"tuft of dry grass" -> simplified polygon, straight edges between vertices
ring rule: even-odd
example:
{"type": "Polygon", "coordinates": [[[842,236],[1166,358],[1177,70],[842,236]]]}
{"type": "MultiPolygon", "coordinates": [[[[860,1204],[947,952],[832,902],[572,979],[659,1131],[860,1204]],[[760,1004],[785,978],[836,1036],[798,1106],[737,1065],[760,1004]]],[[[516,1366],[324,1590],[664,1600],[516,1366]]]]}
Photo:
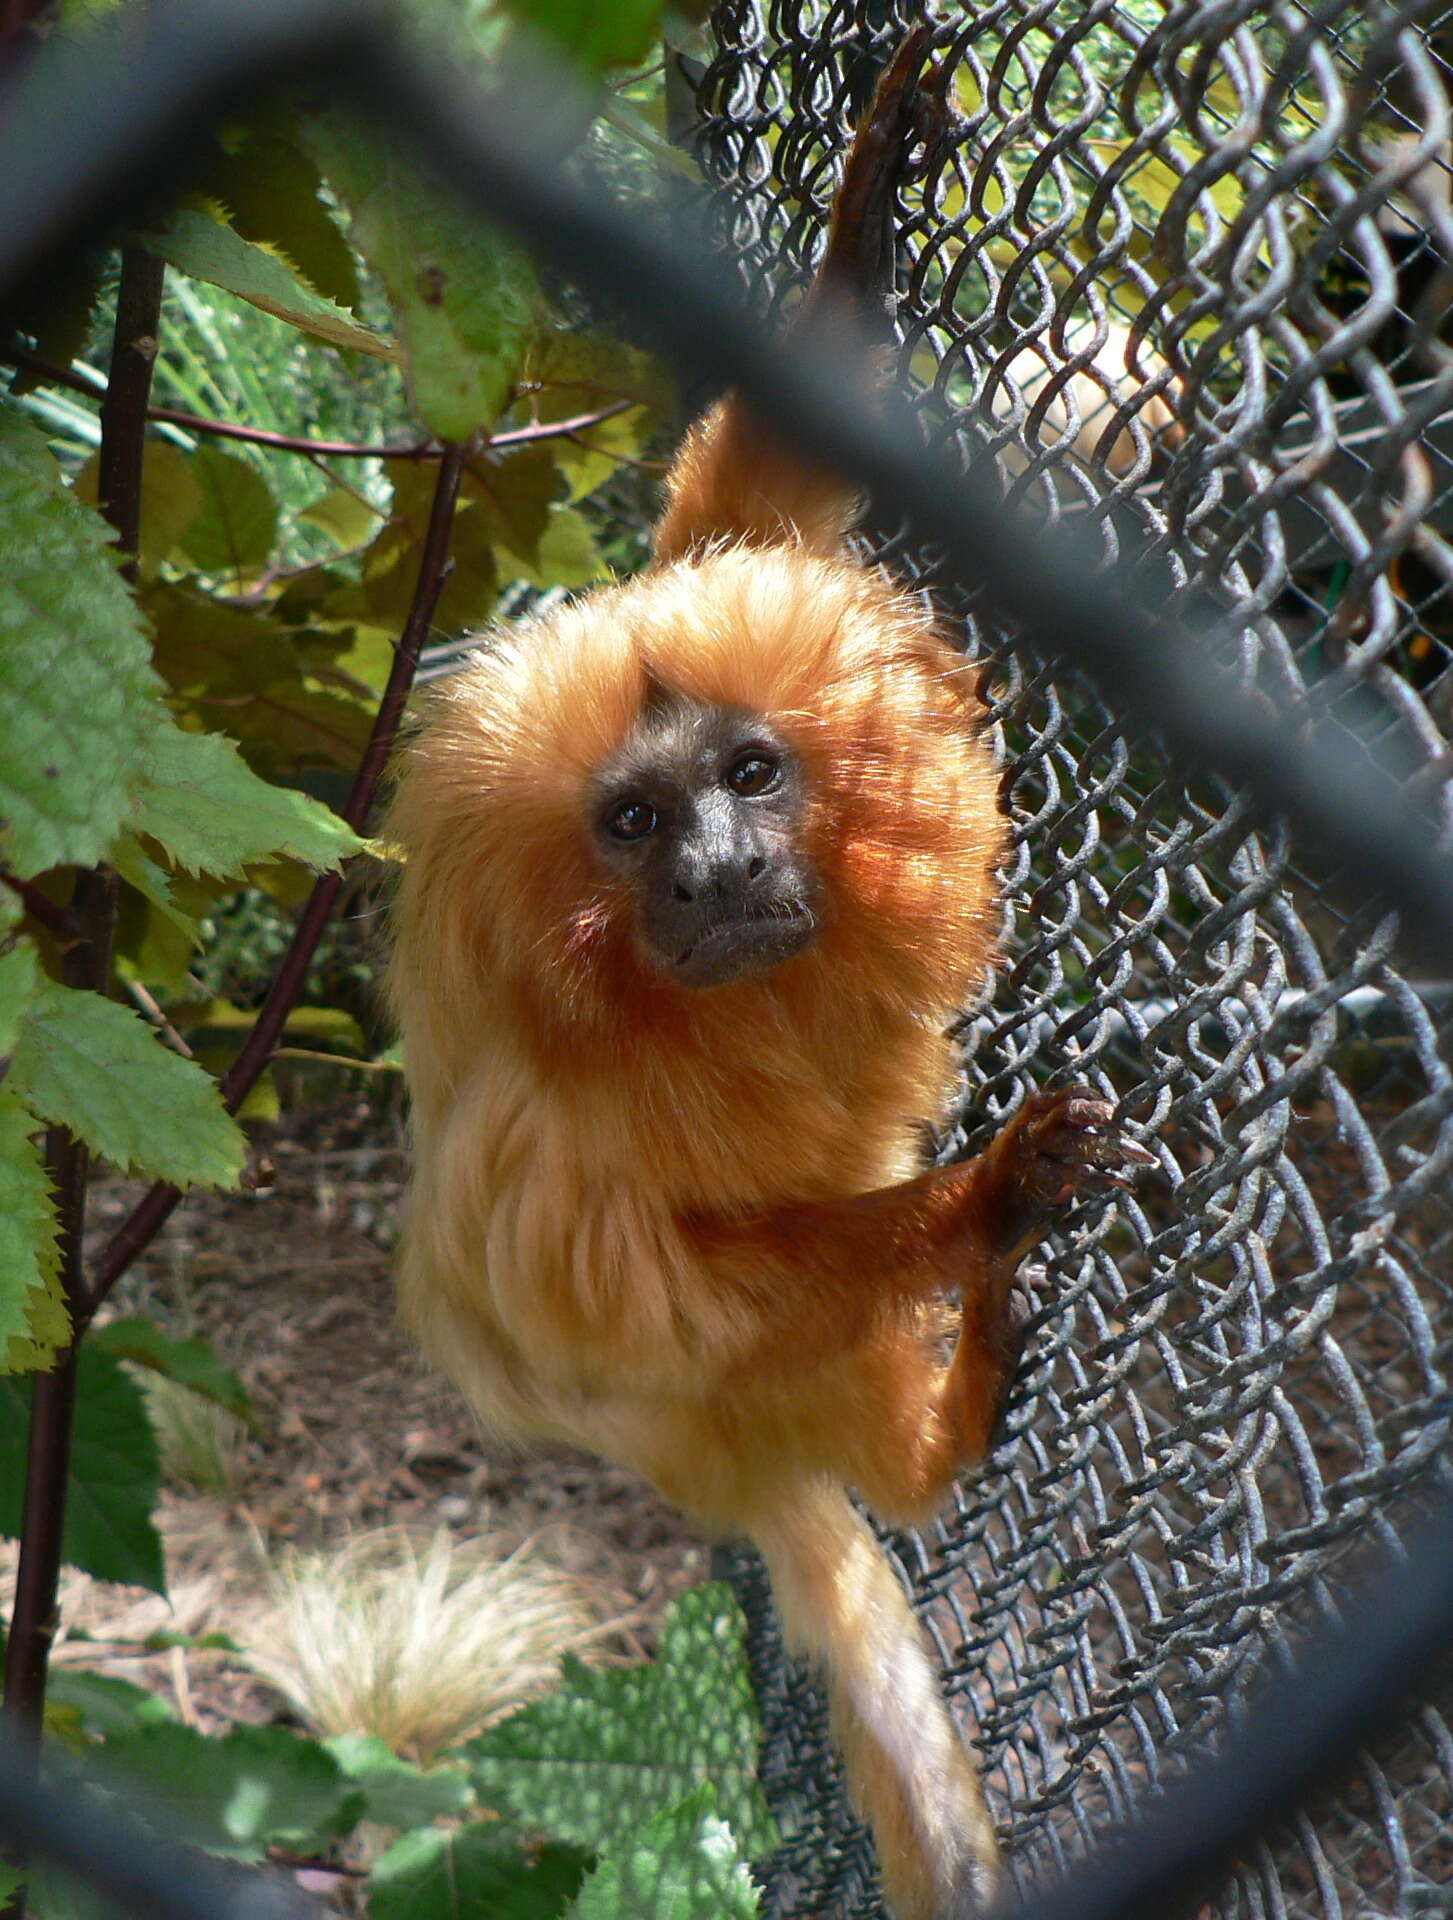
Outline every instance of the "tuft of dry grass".
{"type": "Polygon", "coordinates": [[[287,1698],[301,1718],[319,1734],[375,1734],[397,1752],[425,1761],[554,1681],[562,1653],[582,1650],[614,1631],[614,1623],[602,1623],[580,1580],[541,1560],[529,1545],[507,1553],[490,1537],[459,1543],[443,1528],[426,1537],[405,1528],[386,1528],[354,1537],[338,1550],[289,1558],[272,1575],[273,1603],[248,1637],[248,1664],[287,1698]]]}
{"type": "Polygon", "coordinates": [[[247,1431],[245,1423],[233,1413],[191,1389],[156,1373],[147,1372],[142,1386],[156,1439],[164,1478],[172,1486],[230,1499],[239,1491],[246,1457],[247,1431]]]}

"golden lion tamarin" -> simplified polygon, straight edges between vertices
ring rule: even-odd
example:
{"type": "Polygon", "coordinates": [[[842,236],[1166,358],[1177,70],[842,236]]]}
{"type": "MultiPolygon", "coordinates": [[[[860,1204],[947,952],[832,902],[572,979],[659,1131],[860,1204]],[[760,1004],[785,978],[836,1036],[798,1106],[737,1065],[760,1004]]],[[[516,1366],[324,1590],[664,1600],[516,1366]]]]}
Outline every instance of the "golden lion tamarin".
{"type": "MultiPolygon", "coordinates": [[[[875,1831],[887,1895],[902,1920],[980,1913],[999,1883],[995,1834],[904,1595],[847,1488],[893,1519],[921,1518],[986,1446],[1018,1354],[1014,1273],[1057,1203],[1145,1155],[1110,1132],[1110,1109],[1074,1090],[1033,1098],[980,1157],[923,1172],[924,1124],[942,1118],[954,1076],[946,1026],[984,976],[999,922],[994,875],[1004,839],[972,682],[919,597],[853,560],[844,542],[854,503],[838,482],[793,456],[729,398],[690,435],[674,467],[652,568],[506,636],[438,691],[403,761],[387,834],[404,852],[390,981],[412,1091],[416,1170],[399,1271],[403,1314],[426,1350],[501,1434],[559,1438],[633,1467],[708,1528],[748,1535],[765,1555],[789,1635],[824,1661],[853,1792],[875,1831]]],[[[920,127],[921,31],[887,74],[851,153],[815,308],[883,283],[897,185],[920,127]]]]}

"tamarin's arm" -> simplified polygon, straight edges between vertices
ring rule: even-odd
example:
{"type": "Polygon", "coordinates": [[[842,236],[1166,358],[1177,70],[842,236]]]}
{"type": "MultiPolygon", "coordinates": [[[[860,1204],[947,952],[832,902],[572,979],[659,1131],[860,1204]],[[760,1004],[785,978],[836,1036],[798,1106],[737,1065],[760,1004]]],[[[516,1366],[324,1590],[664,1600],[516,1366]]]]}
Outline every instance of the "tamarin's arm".
{"type": "Polygon", "coordinates": [[[1089,1186],[1128,1186],[1127,1166],[1153,1163],[1153,1156],[1112,1129],[1113,1109],[1073,1087],[1032,1098],[982,1154],[971,1161],[932,1171],[899,1185],[841,1199],[783,1203],[751,1216],[697,1215],[682,1222],[692,1248],[724,1292],[737,1299],[758,1336],[743,1363],[758,1372],[790,1368],[865,1339],[892,1311],[956,1287],[963,1291],[965,1323],[978,1326],[994,1348],[1013,1331],[1001,1327],[1015,1270],[1057,1208],[1089,1186]]]}

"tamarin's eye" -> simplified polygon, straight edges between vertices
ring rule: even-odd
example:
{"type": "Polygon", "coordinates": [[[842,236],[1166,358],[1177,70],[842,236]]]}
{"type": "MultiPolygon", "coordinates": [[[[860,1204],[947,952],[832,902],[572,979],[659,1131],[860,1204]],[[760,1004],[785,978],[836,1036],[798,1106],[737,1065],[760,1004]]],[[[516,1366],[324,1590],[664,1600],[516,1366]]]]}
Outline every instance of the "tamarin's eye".
{"type": "Polygon", "coordinates": [[[780,767],[778,762],[762,754],[753,752],[745,754],[735,761],[726,772],[725,783],[736,794],[749,797],[766,792],[776,785],[780,777],[780,767]]]}
{"type": "Polygon", "coordinates": [[[637,840],[653,832],[658,824],[658,815],[655,808],[645,801],[637,798],[629,798],[620,802],[607,817],[605,823],[606,829],[612,836],[625,841],[637,840]]]}

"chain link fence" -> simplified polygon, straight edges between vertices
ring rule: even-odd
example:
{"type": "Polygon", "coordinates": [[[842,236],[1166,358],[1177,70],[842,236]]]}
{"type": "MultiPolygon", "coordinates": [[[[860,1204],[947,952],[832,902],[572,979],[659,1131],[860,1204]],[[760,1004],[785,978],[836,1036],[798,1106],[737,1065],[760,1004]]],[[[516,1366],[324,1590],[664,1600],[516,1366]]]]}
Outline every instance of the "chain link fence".
{"type": "MultiPolygon", "coordinates": [[[[1247,1683],[1333,1612],[1357,1548],[1394,1541],[1410,1508],[1448,1476],[1450,1297],[1453,1293],[1453,955],[1424,954],[1376,917],[1349,918],[1298,873],[1296,848],[1212,779],[1186,779],[1075,681],[1037,669],[962,595],[952,606],[1001,728],[1014,839],[1011,929],[995,994],[965,1021],[966,1105],[948,1152],[972,1150],[1037,1086],[1073,1077],[1112,1092],[1157,1148],[1162,1171],[1111,1212],[1074,1218],[1046,1251],[1041,1310],[1003,1446],[931,1531],[893,1540],[971,1738],[1021,1886],[1049,1877],[1233,1719],[1247,1683]]],[[[1241,0],[1003,0],[946,14],[934,38],[957,120],[906,195],[900,268],[903,377],[919,395],[930,438],[990,463],[1050,541],[1067,521],[1098,533],[1106,560],[1129,561],[1166,610],[1165,646],[1207,606],[1235,612],[1237,675],[1396,747],[1436,830],[1449,826],[1453,675],[1453,398],[1449,86],[1453,9],[1243,4],[1241,0]]],[[[717,53],[698,86],[712,234],[765,314],[789,305],[812,271],[851,119],[917,7],[866,0],[729,0],[714,12],[717,53]]],[[[1453,1913],[1453,1688],[1435,1685],[1398,1740],[1363,1759],[1351,1785],[1248,1858],[1208,1910],[1231,1917],[1453,1913]]],[[[813,1684],[782,1655],[760,1570],[736,1558],[768,1727],[767,1782],[796,1829],[769,1871],[768,1912],[877,1915],[870,1844],[846,1808],[813,1684]]],[[[876,539],[887,561],[933,584],[933,562],[885,530],[876,539]]]]}

